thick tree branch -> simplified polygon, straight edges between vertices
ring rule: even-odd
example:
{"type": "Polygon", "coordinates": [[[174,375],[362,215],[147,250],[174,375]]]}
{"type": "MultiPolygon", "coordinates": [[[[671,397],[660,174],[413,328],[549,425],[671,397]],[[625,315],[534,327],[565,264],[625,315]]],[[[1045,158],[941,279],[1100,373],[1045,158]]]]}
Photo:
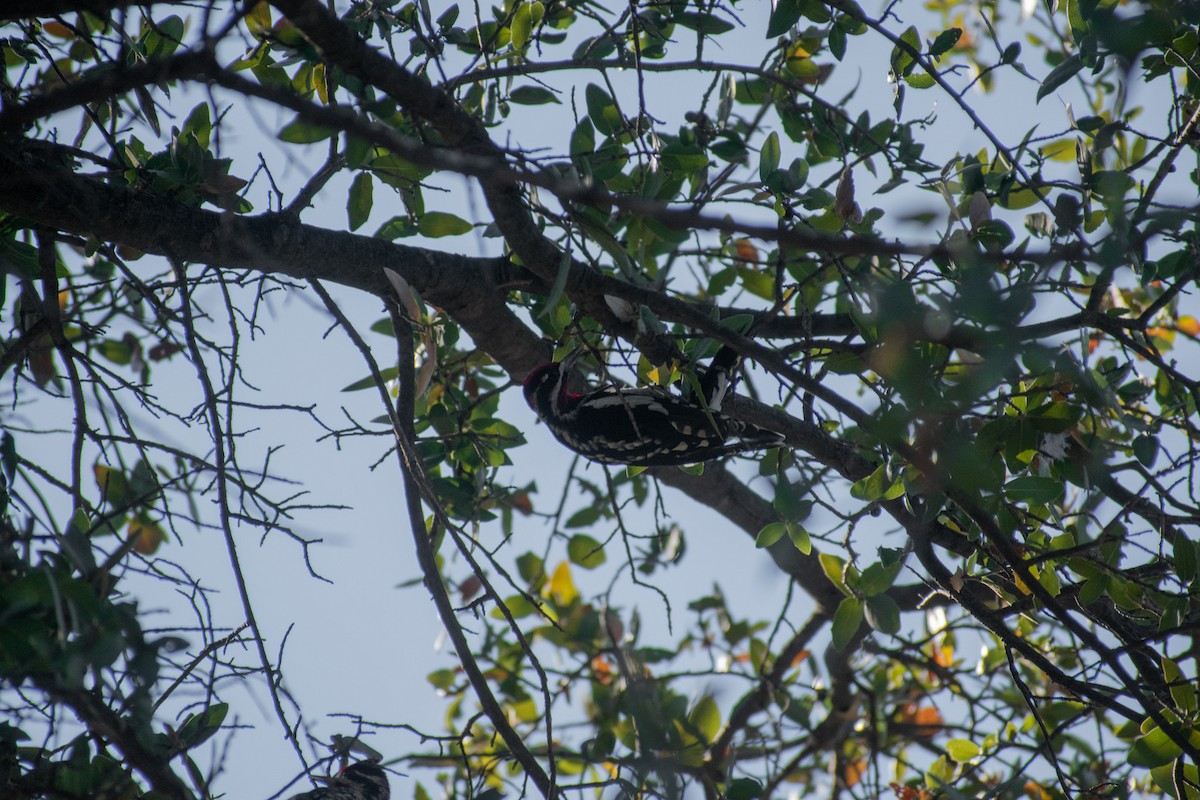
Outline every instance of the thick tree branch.
{"type": "Polygon", "coordinates": [[[392,291],[381,270],[387,266],[405,277],[429,302],[448,311],[510,373],[522,375],[543,359],[545,352],[539,338],[508,309],[501,285],[518,273],[510,269],[506,259],[470,258],[302,224],[289,215],[234,216],[186,206],[159,197],[77,174],[42,160],[27,159],[11,152],[0,152],[0,209],[62,231],[127,245],[146,252],[232,269],[252,270],[304,279],[318,278],[385,297],[392,291]]]}
{"type": "Polygon", "coordinates": [[[191,800],[194,796],[183,781],[168,767],[168,762],[144,743],[138,731],[132,728],[129,721],[117,714],[93,693],[85,690],[60,690],[46,687],[47,692],[59,698],[75,712],[83,723],[96,735],[113,743],[131,766],[144,776],[154,790],[173,800],[191,800]]]}
{"type": "Polygon", "coordinates": [[[7,0],[0,8],[0,22],[6,22],[15,20],[54,17],[86,11],[105,18],[112,11],[134,6],[149,6],[166,2],[166,0],[7,0]]]}

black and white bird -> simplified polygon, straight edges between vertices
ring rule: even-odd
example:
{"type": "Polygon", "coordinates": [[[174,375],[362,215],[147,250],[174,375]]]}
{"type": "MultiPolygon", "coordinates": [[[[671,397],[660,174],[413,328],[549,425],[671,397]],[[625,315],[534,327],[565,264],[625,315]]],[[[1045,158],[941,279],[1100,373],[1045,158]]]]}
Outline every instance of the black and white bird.
{"type": "Polygon", "coordinates": [[[375,762],[367,760],[357,762],[346,766],[339,775],[326,786],[292,796],[289,800],[390,800],[390,785],[385,771],[375,762]]]}
{"type": "Polygon", "coordinates": [[[523,381],[526,401],[562,444],[589,459],[601,463],[640,466],[680,465],[707,461],[732,454],[781,446],[783,435],[721,414],[721,405],[734,384],[734,373],[740,359],[735,351],[723,346],[699,379],[702,399],[681,397],[658,387],[635,388],[608,386],[582,394],[573,393],[568,386],[576,353],[561,362],[550,362],[534,368],[523,381]]]}

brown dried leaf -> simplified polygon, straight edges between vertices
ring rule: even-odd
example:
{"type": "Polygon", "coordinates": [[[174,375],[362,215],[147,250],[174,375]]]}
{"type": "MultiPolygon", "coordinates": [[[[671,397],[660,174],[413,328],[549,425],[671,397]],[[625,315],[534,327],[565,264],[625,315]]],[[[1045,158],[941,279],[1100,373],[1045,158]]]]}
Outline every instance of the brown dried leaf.
{"type": "Polygon", "coordinates": [[[862,221],[862,212],[855,200],[855,187],[850,167],[845,167],[842,172],[835,194],[834,211],[843,222],[856,223],[862,221]]]}

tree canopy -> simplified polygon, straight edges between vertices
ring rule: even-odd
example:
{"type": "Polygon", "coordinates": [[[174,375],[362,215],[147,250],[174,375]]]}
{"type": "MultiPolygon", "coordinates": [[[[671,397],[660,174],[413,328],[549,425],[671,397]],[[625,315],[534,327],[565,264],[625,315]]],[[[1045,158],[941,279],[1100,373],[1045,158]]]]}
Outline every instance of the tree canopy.
{"type": "MultiPolygon", "coordinates": [[[[1200,797],[1198,399],[1199,5],[1165,0],[890,4],[844,0],[434,3],[418,2],[11,0],[0,7],[0,318],[0,699],[0,794],[13,798],[287,796],[330,761],[382,757],[398,795],[429,797],[775,798],[810,792],[833,797],[1200,797]],[[535,366],[579,350],[580,384],[655,385],[686,394],[721,346],[744,356],[744,378],[724,412],[783,435],[786,446],[691,466],[644,469],[593,465],[563,450],[523,407],[519,383],[535,366]],[[322,535],[366,498],[368,473],[395,486],[394,506],[371,523],[406,553],[384,588],[400,600],[360,611],[371,631],[321,665],[288,660],[288,636],[320,622],[262,623],[268,596],[301,589],[247,566],[258,550],[322,587],[322,535]],[[314,667],[336,682],[344,662],[389,668],[381,642],[416,599],[439,615],[450,655],[407,641],[401,658],[426,665],[427,681],[329,720],[312,720],[287,676],[314,667]],[[326,326],[302,361],[273,368],[270,333],[304,314],[326,326]],[[316,476],[297,485],[296,440],[323,447],[316,476]],[[757,588],[757,553],[766,553],[784,591],[757,588]],[[198,550],[216,544],[225,561],[203,577],[198,550]],[[416,700],[442,709],[436,728],[411,716],[416,700]],[[250,748],[260,764],[253,779],[229,753],[250,748]],[[350,364],[356,377],[343,394],[331,383],[350,364]],[[257,702],[267,723],[242,723],[257,702]]],[[[361,530],[341,537],[354,555],[361,530]]]]}

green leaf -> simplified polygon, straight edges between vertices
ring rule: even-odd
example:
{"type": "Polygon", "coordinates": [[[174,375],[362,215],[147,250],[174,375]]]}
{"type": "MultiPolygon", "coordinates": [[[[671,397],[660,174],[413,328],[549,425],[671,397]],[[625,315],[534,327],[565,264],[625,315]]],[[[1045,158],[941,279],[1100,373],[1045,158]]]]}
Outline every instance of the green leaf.
{"type": "Polygon", "coordinates": [[[813,505],[812,501],[806,500],[793,484],[785,478],[781,477],[776,486],[775,497],[773,505],[776,512],[784,521],[799,521],[807,518],[813,505]]]}
{"type": "Polygon", "coordinates": [[[1152,467],[1157,457],[1159,449],[1159,442],[1156,437],[1148,435],[1141,435],[1134,439],[1132,447],[1135,456],[1142,465],[1146,467],[1152,467]]]}
{"type": "Polygon", "coordinates": [[[195,136],[197,142],[203,147],[208,148],[210,143],[212,126],[208,102],[201,102],[194,107],[185,121],[179,134],[184,135],[189,133],[195,136]]]}
{"type": "Polygon", "coordinates": [[[1168,764],[1181,754],[1182,750],[1161,728],[1154,726],[1146,733],[1135,740],[1127,755],[1127,760],[1130,765],[1138,767],[1153,768],[1168,764]]]}
{"type": "Polygon", "coordinates": [[[1015,501],[1038,504],[1047,504],[1056,501],[1064,493],[1063,484],[1052,478],[1029,475],[1015,478],[1007,483],[1004,488],[1005,495],[1010,499],[1015,501]]]}
{"type": "Polygon", "coordinates": [[[1176,572],[1181,581],[1191,581],[1197,575],[1199,562],[1196,544],[1182,534],[1178,534],[1173,543],[1173,557],[1176,572]]]}
{"type": "Polygon", "coordinates": [[[0,468],[2,468],[5,479],[11,486],[14,476],[18,461],[15,445],[15,439],[7,430],[0,433],[0,468]]]}
{"type": "Polygon", "coordinates": [[[347,209],[349,227],[353,232],[368,220],[373,204],[373,182],[369,173],[360,171],[353,180],[348,196],[347,209]]]}
{"type": "Polygon", "coordinates": [[[148,462],[143,459],[136,463],[129,477],[129,482],[131,497],[142,503],[148,502],[150,498],[156,497],[159,493],[160,487],[156,474],[148,462]]]}
{"type": "Polygon", "coordinates": [[[872,628],[886,634],[896,634],[900,628],[900,609],[893,599],[887,594],[877,594],[866,598],[864,611],[866,620],[872,628]]]}
{"type": "Polygon", "coordinates": [[[546,579],[544,560],[539,556],[531,552],[527,552],[515,559],[519,575],[532,589],[536,589],[538,585],[546,579]]]}
{"type": "Polygon", "coordinates": [[[767,138],[762,147],[760,153],[759,176],[761,181],[766,182],[769,175],[778,168],[781,154],[778,132],[773,131],[767,138]]]}
{"type": "Polygon", "coordinates": [[[124,507],[129,497],[129,481],[125,474],[119,469],[97,463],[93,467],[93,472],[103,500],[108,503],[111,508],[118,509],[124,507]]]}
{"type": "Polygon", "coordinates": [[[981,751],[980,747],[970,740],[958,738],[947,740],[946,747],[947,752],[954,761],[961,763],[967,762],[979,755],[981,751]]]}
{"type": "Polygon", "coordinates": [[[904,76],[905,84],[914,89],[925,89],[932,88],[936,83],[935,79],[930,75],[924,72],[912,73],[904,76]]]}
{"type": "Polygon", "coordinates": [[[905,76],[909,74],[916,63],[913,53],[921,53],[921,41],[919,33],[915,26],[911,26],[899,36],[901,44],[908,44],[908,49],[898,44],[893,48],[890,61],[892,71],[898,76],[905,76]]]}
{"type": "MultiPolygon", "coordinates": [[[[343,388],[341,391],[346,392],[357,391],[373,387],[376,385],[374,378],[368,374],[368,376],[353,383],[343,388]]],[[[395,379],[399,373],[398,367],[390,367],[380,370],[381,377],[385,381],[389,381],[395,379]]]]}
{"type": "Polygon", "coordinates": [[[756,548],[763,549],[771,546],[780,541],[787,532],[786,524],[782,522],[773,522],[763,527],[758,534],[755,541],[756,548]]]}
{"type": "Polygon", "coordinates": [[[705,35],[719,35],[732,30],[736,27],[731,23],[715,16],[709,12],[681,12],[674,16],[673,21],[679,25],[705,35]]]}
{"type": "Polygon", "coordinates": [[[799,20],[803,9],[803,0],[778,0],[769,18],[766,34],[767,39],[786,34],[799,20]]]}
{"type": "Polygon", "coordinates": [[[1011,228],[1003,220],[993,219],[981,222],[973,232],[972,235],[975,240],[990,250],[997,250],[1005,248],[1014,241],[1015,236],[1011,228]]]}
{"type": "MultiPolygon", "coordinates": [[[[530,38],[534,24],[533,17],[533,3],[522,3],[515,10],[511,24],[511,44],[514,50],[520,51],[524,49],[530,38]]],[[[541,2],[536,4],[540,6],[541,2]]]]}
{"type": "Polygon", "coordinates": [[[1053,92],[1068,81],[1082,69],[1083,63],[1079,54],[1073,54],[1065,59],[1046,77],[1038,91],[1036,97],[1038,102],[1047,95],[1053,92]]]}
{"type": "Polygon", "coordinates": [[[851,488],[851,496],[868,502],[887,501],[896,499],[903,495],[904,491],[902,482],[898,480],[893,480],[888,476],[888,464],[881,464],[872,474],[856,482],[851,488]]]}
{"type": "Polygon", "coordinates": [[[835,612],[831,628],[832,644],[835,649],[840,651],[844,649],[854,637],[862,624],[864,617],[862,601],[858,597],[851,596],[843,599],[835,612]]]}
{"type": "Polygon", "coordinates": [[[182,746],[187,749],[194,748],[216,734],[228,713],[229,707],[227,703],[219,703],[205,709],[202,713],[189,716],[177,732],[177,739],[182,746]]]}
{"type": "Polygon", "coordinates": [[[820,553],[818,557],[821,567],[827,578],[845,594],[849,595],[851,593],[847,583],[846,566],[845,560],[833,554],[827,553],[820,553]]]}
{"type": "Polygon", "coordinates": [[[542,311],[538,314],[539,318],[547,316],[555,309],[564,291],[572,263],[570,249],[564,249],[560,261],[558,273],[542,311]]]}
{"type": "Polygon", "coordinates": [[[433,238],[465,234],[473,229],[471,223],[451,213],[431,211],[422,216],[418,221],[418,231],[426,237],[433,238]]]}
{"type": "Polygon", "coordinates": [[[798,523],[789,521],[786,525],[789,538],[798,551],[805,555],[810,555],[812,551],[811,537],[807,529],[798,523]]]}
{"type": "Polygon", "coordinates": [[[1088,32],[1088,23],[1083,14],[1083,10],[1081,6],[1081,0],[1065,0],[1064,4],[1071,29],[1078,39],[1088,32]]]}
{"type": "Polygon", "coordinates": [[[1122,170],[1100,170],[1093,174],[1090,183],[1091,187],[1095,192],[1103,197],[1111,199],[1120,199],[1134,184],[1134,179],[1122,170]]]}
{"type": "Polygon", "coordinates": [[[844,58],[846,52],[847,42],[847,35],[844,29],[839,25],[835,25],[830,31],[828,38],[828,45],[831,53],[837,61],[841,62],[844,58]]]}
{"type": "Polygon", "coordinates": [[[572,156],[591,154],[595,148],[595,138],[594,127],[590,121],[585,118],[574,128],[570,140],[570,152],[572,156]]]}
{"type": "Polygon", "coordinates": [[[936,37],[930,49],[930,54],[936,58],[947,52],[955,46],[962,36],[962,29],[955,27],[943,31],[936,37]]]}
{"type": "Polygon", "coordinates": [[[397,216],[382,225],[375,234],[375,238],[379,238],[392,241],[398,238],[413,236],[418,233],[418,224],[408,217],[404,216],[397,216]]]}
{"type": "Polygon", "coordinates": [[[706,168],[709,164],[709,158],[703,149],[694,145],[685,145],[677,143],[670,143],[663,148],[660,155],[664,167],[675,172],[686,172],[693,173],[706,168]]]}
{"type": "Polygon", "coordinates": [[[878,562],[867,566],[860,577],[857,587],[863,594],[870,596],[882,593],[892,587],[903,565],[899,560],[889,565],[878,562]]]}
{"type": "Polygon", "coordinates": [[[761,783],[756,780],[748,778],[739,778],[730,782],[725,796],[728,800],[755,800],[761,796],[763,791],[763,787],[761,783]]]}
{"type": "Polygon", "coordinates": [[[568,556],[571,562],[587,569],[593,569],[605,563],[606,559],[606,554],[600,542],[592,537],[584,534],[576,534],[569,539],[567,548],[568,556]]]}
{"type": "Polygon", "coordinates": [[[453,686],[457,678],[457,671],[447,668],[442,668],[434,671],[428,674],[426,679],[433,687],[439,690],[444,691],[450,690],[453,686]]]}
{"type": "Polygon", "coordinates": [[[688,714],[688,721],[699,734],[704,742],[709,743],[715,738],[721,727],[721,716],[719,708],[712,696],[706,694],[701,696],[688,714]]]}
{"type": "Polygon", "coordinates": [[[600,517],[602,513],[602,509],[597,506],[589,506],[583,508],[576,512],[564,522],[564,527],[569,528],[573,528],[586,527],[597,521],[600,517]]]}
{"type": "Polygon", "coordinates": [[[589,83],[585,90],[585,98],[590,120],[595,129],[605,136],[609,136],[622,131],[620,115],[610,95],[602,88],[594,84],[589,83]]]}
{"type": "Polygon", "coordinates": [[[131,363],[133,355],[133,351],[129,344],[122,340],[106,339],[99,346],[98,350],[101,355],[108,360],[116,364],[124,366],[131,363]]]}
{"type": "Polygon", "coordinates": [[[1197,693],[1195,679],[1185,676],[1174,660],[1164,657],[1162,660],[1163,664],[1164,678],[1169,688],[1172,698],[1179,710],[1185,714],[1192,715],[1197,709],[1197,693]]]}
{"type": "Polygon", "coordinates": [[[313,124],[306,121],[299,117],[283,128],[278,135],[281,141],[298,144],[306,144],[321,141],[332,137],[337,134],[336,130],[313,124]]]}
{"type": "Polygon", "coordinates": [[[1154,782],[1163,791],[1162,798],[1173,798],[1184,796],[1191,800],[1195,800],[1196,794],[1194,790],[1190,791],[1183,787],[1194,787],[1200,784],[1200,769],[1194,764],[1188,762],[1188,758],[1171,762],[1151,769],[1150,774],[1154,782]]]}
{"type": "Polygon", "coordinates": [[[537,86],[521,86],[513,90],[509,95],[509,100],[514,103],[524,105],[560,104],[561,102],[553,92],[543,87],[537,86]]]}

